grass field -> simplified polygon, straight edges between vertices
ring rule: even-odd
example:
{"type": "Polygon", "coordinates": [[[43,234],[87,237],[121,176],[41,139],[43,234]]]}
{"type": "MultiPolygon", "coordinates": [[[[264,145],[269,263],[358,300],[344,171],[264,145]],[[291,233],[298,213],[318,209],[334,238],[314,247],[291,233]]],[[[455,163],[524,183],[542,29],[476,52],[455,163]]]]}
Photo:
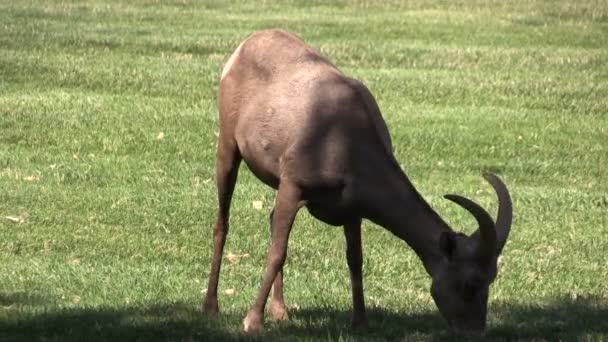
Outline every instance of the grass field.
{"type": "MultiPolygon", "coordinates": [[[[224,262],[220,283],[221,316],[209,319],[199,311],[210,263],[216,204],[214,167],[217,126],[216,92],[222,65],[241,40],[257,29],[279,27],[294,31],[333,60],[346,73],[364,81],[377,98],[392,134],[396,155],[420,192],[453,225],[471,233],[474,219],[441,196],[449,192],[471,196],[495,213],[497,198],[480,176],[486,169],[498,173],[510,187],[514,198],[515,220],[490,297],[488,339],[608,340],[608,17],[608,4],[604,1],[386,1],[214,1],[95,1],[0,1],[0,341],[126,340],[130,341],[243,339],[241,322],[259,287],[269,241],[268,214],[275,194],[242,168],[233,203],[231,232],[225,250],[234,256],[224,262]],[[252,204],[261,200],[261,210],[252,204]]],[[[429,295],[430,280],[413,252],[401,241],[369,222],[364,225],[364,283],[372,328],[365,332],[350,331],[350,288],[342,230],[323,225],[301,211],[292,235],[285,275],[287,303],[293,320],[281,324],[268,321],[262,340],[429,340],[453,338],[429,295]]]]}

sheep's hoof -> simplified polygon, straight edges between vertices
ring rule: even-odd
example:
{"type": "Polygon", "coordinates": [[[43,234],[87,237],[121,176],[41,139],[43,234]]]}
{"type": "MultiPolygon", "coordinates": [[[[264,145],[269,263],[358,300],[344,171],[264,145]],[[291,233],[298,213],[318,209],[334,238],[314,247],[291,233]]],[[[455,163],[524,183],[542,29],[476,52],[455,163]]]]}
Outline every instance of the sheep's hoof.
{"type": "Polygon", "coordinates": [[[243,322],[243,327],[244,331],[248,334],[255,335],[261,333],[263,328],[263,315],[250,311],[245,318],[243,322]]]}
{"type": "Polygon", "coordinates": [[[287,309],[284,303],[274,302],[273,301],[270,305],[270,312],[273,319],[273,320],[278,321],[284,321],[289,320],[289,316],[287,310],[287,309]]]}

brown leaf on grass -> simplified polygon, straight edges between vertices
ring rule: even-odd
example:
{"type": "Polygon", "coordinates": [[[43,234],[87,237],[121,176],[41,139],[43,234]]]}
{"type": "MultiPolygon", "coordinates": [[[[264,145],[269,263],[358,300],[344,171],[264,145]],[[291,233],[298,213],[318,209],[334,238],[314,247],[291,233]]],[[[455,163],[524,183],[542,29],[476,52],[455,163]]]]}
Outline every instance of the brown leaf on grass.
{"type": "Polygon", "coordinates": [[[25,223],[25,219],[23,217],[11,216],[5,216],[4,218],[10,222],[17,224],[21,224],[25,223]]]}
{"type": "Polygon", "coordinates": [[[226,257],[228,261],[232,264],[234,264],[238,262],[241,258],[246,258],[250,256],[249,253],[247,253],[239,255],[234,254],[229,252],[226,257]]]}
{"type": "Polygon", "coordinates": [[[67,259],[67,263],[71,265],[80,265],[81,263],[81,259],[77,258],[72,259],[68,260],[67,259]]]}
{"type": "Polygon", "coordinates": [[[202,178],[198,176],[194,176],[193,179],[193,186],[197,188],[203,186],[201,185],[206,185],[210,183],[212,180],[212,178],[200,179],[202,178]]]}
{"type": "Polygon", "coordinates": [[[253,208],[257,209],[258,210],[264,209],[263,208],[263,201],[259,200],[255,200],[257,201],[253,201],[252,204],[253,208]]]}
{"type": "Polygon", "coordinates": [[[228,253],[226,257],[228,261],[232,264],[236,263],[237,261],[238,263],[238,257],[235,255],[231,253],[228,253]]]}

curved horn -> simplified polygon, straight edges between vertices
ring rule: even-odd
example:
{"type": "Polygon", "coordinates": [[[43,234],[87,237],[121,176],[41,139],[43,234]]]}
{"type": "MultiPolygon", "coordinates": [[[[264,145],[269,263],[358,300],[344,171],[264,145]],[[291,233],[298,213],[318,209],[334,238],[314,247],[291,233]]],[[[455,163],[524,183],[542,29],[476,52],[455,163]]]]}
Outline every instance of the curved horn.
{"type": "Polygon", "coordinates": [[[448,194],[443,197],[454,202],[469,211],[476,219],[479,225],[479,229],[475,234],[481,234],[480,254],[486,257],[492,257],[496,256],[497,238],[494,221],[488,212],[479,205],[471,200],[461,196],[453,194],[448,194]]]}
{"type": "Polygon", "coordinates": [[[494,189],[497,194],[499,205],[495,228],[496,226],[497,248],[497,255],[500,255],[509,235],[512,223],[513,214],[512,201],[507,187],[499,177],[491,173],[485,173],[483,176],[490,184],[494,189]]]}

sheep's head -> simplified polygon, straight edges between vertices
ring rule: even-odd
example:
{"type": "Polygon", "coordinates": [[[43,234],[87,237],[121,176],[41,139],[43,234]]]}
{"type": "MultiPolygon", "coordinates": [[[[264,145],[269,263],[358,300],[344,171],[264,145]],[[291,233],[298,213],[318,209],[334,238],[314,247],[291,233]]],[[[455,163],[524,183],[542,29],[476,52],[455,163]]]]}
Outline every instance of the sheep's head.
{"type": "Polygon", "coordinates": [[[444,257],[442,262],[434,268],[432,279],[431,294],[439,310],[451,327],[459,331],[469,333],[479,333],[485,331],[489,288],[496,276],[497,268],[497,260],[508,237],[512,220],[512,205],[510,196],[506,186],[499,178],[492,174],[488,174],[484,176],[496,191],[499,199],[499,208],[496,223],[485,210],[473,201],[457,195],[446,195],[446,197],[469,211],[476,219],[480,227],[471,237],[460,233],[448,232],[443,233],[439,240],[439,248],[444,257]]]}

